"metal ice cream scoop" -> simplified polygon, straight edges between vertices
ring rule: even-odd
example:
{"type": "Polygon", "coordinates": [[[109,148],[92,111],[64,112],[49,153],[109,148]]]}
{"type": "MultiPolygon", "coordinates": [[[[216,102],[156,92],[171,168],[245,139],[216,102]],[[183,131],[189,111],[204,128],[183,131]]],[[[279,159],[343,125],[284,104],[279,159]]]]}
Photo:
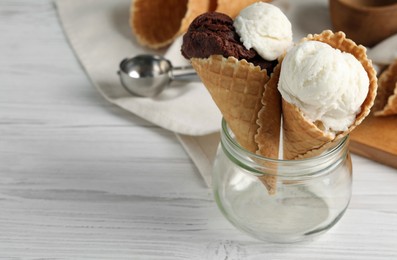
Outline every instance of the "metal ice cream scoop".
{"type": "Polygon", "coordinates": [[[132,58],[127,58],[121,61],[118,73],[120,77],[121,82],[125,89],[134,95],[145,97],[153,97],[159,94],[170,84],[172,80],[182,79],[186,80],[192,76],[197,76],[192,67],[190,66],[173,67],[171,62],[163,57],[155,55],[145,54],[143,55],[139,55],[132,58]],[[181,71],[181,73],[176,75],[173,73],[176,71],[181,71]]]}

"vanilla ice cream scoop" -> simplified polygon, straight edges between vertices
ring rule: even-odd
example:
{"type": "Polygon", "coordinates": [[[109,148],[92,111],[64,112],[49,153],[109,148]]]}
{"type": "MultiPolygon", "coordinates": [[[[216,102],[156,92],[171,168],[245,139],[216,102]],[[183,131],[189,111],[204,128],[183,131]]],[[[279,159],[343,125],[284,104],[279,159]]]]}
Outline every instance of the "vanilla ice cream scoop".
{"type": "Polygon", "coordinates": [[[298,107],[307,119],[317,124],[322,125],[324,131],[334,133],[347,130],[350,125],[354,122],[356,116],[360,111],[361,106],[367,96],[369,87],[369,79],[367,74],[361,63],[352,55],[333,48],[328,44],[317,41],[306,41],[292,48],[286,55],[282,63],[278,88],[284,100],[298,107]]]}
{"type": "Polygon", "coordinates": [[[257,2],[243,9],[235,19],[233,24],[244,46],[248,49],[252,48],[257,51],[260,56],[266,60],[274,60],[276,59],[293,45],[291,22],[288,19],[279,8],[271,4],[261,2],[257,2]]]}

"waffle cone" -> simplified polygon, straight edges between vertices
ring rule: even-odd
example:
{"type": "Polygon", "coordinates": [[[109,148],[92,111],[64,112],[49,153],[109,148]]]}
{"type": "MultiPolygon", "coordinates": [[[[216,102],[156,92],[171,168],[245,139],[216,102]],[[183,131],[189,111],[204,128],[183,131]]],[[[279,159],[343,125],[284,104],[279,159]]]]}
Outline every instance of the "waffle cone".
{"type": "Polygon", "coordinates": [[[220,55],[213,55],[206,59],[196,58],[191,58],[192,65],[196,71],[218,107],[240,145],[249,151],[255,153],[258,148],[254,138],[258,129],[256,122],[258,113],[262,106],[261,101],[265,83],[269,80],[266,70],[261,70],[259,66],[255,66],[245,60],[239,60],[233,57],[225,58],[220,55]]]}
{"type": "MultiPolygon", "coordinates": [[[[269,81],[266,83],[261,102],[262,106],[258,114],[258,118],[256,122],[258,126],[257,134],[255,136],[255,141],[258,145],[258,149],[256,153],[267,158],[278,159],[280,137],[281,115],[281,96],[277,88],[281,66],[281,59],[278,64],[274,69],[269,81]]],[[[272,171],[274,172],[266,172],[269,173],[258,177],[266,187],[270,195],[276,193],[277,174],[277,170],[272,171]]],[[[273,165],[263,165],[270,169],[277,169],[273,165]]]]}
{"type": "Polygon", "coordinates": [[[338,32],[334,33],[329,30],[325,30],[321,34],[309,35],[302,41],[318,41],[326,43],[332,47],[351,54],[359,60],[367,73],[369,80],[369,90],[366,98],[361,106],[361,109],[352,125],[345,131],[333,134],[323,131],[321,123],[315,124],[307,120],[299,109],[294,105],[289,103],[283,99],[282,103],[283,123],[283,140],[284,148],[283,150],[285,159],[292,159],[305,158],[317,155],[329,148],[336,142],[352,131],[355,127],[359,125],[370,112],[370,110],[374,103],[377,89],[377,82],[376,73],[371,62],[366,55],[366,48],[360,45],[358,47],[354,42],[346,38],[344,32],[338,32]]]}
{"type": "MultiPolygon", "coordinates": [[[[240,10],[252,4],[259,1],[257,0],[241,0],[237,1],[223,0],[217,0],[216,3],[216,7],[215,11],[227,14],[228,15],[233,18],[234,18],[239,14],[240,10]]],[[[271,0],[264,0],[261,2],[271,2],[271,0]]]]}
{"type": "Polygon", "coordinates": [[[280,71],[281,67],[279,63],[274,69],[272,74],[269,80],[265,85],[264,93],[263,93],[261,102],[262,106],[258,114],[258,118],[256,122],[258,126],[258,130],[255,136],[255,141],[258,145],[258,149],[256,153],[265,157],[277,159],[278,158],[279,150],[280,128],[281,124],[281,96],[277,88],[280,71]]]}
{"type": "Polygon", "coordinates": [[[174,0],[133,0],[131,4],[130,13],[130,26],[134,34],[141,45],[156,49],[166,46],[173,42],[178,36],[185,32],[194,18],[210,9],[210,0],[186,0],[182,1],[174,0]]]}
{"type": "Polygon", "coordinates": [[[374,116],[380,116],[397,115],[397,59],[380,75],[378,82],[379,87],[378,88],[377,95],[374,106],[374,116]]]}

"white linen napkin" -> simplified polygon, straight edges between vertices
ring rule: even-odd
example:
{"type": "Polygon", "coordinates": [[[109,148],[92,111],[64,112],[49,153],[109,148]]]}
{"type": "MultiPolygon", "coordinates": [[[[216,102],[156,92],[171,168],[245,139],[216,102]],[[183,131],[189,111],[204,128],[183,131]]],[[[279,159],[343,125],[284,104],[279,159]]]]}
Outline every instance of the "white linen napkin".
{"type": "Polygon", "coordinates": [[[179,66],[187,63],[180,53],[181,42],[176,42],[166,51],[154,52],[141,46],[136,43],[129,27],[129,14],[130,0],[58,0],[56,4],[61,23],[65,33],[78,59],[96,88],[108,101],[121,107],[153,123],[176,133],[178,139],[182,144],[202,175],[207,185],[211,183],[210,171],[215,151],[219,141],[219,131],[221,120],[221,114],[203,85],[199,82],[172,82],[171,86],[162,94],[154,98],[145,98],[132,96],[122,87],[117,73],[120,61],[127,57],[132,57],[138,54],[151,53],[163,55],[170,59],[174,66],[179,66]]]}
{"type": "Polygon", "coordinates": [[[386,65],[391,64],[396,58],[397,60],[397,34],[395,34],[386,39],[379,43],[375,46],[369,49],[368,48],[367,54],[368,56],[373,62],[374,63],[378,65],[386,65]]]}
{"type": "MultiPolygon", "coordinates": [[[[109,101],[153,123],[176,133],[178,139],[197,167],[207,185],[211,185],[211,170],[213,161],[219,141],[219,134],[221,114],[203,85],[198,82],[173,82],[165,92],[156,98],[148,98],[134,97],[123,88],[116,72],[122,59],[144,53],[151,53],[164,55],[176,66],[183,65],[187,63],[180,53],[181,40],[179,39],[167,50],[155,52],[149,49],[141,47],[135,40],[129,28],[129,14],[130,0],[57,0],[56,4],[60,19],[66,35],[75,53],[90,79],[101,94],[109,101]]],[[[310,33],[318,33],[325,29],[332,29],[329,16],[327,0],[303,0],[299,1],[285,0],[274,0],[273,4],[279,6],[292,22],[295,42],[310,33]]],[[[369,50],[370,57],[380,64],[387,64],[397,57],[397,34],[369,50]]]]}
{"type": "MultiPolygon", "coordinates": [[[[56,2],[61,22],[68,39],[83,67],[92,81],[94,85],[107,100],[157,125],[174,132],[189,135],[204,135],[213,133],[219,130],[221,115],[219,111],[206,90],[200,82],[185,82],[182,87],[180,82],[173,82],[168,90],[154,98],[145,98],[133,96],[122,87],[117,73],[120,61],[125,58],[154,51],[143,48],[136,43],[129,27],[129,14],[130,0],[118,0],[114,1],[102,0],[61,0],[56,2]]],[[[187,63],[180,54],[180,46],[170,48],[171,54],[167,55],[175,66],[187,63]]]]}

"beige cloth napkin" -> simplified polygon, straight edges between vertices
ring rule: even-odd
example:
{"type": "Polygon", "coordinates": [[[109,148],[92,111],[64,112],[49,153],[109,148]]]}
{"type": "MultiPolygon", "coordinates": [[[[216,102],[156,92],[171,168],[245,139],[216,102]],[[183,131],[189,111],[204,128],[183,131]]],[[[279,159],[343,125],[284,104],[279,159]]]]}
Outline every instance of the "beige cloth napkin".
{"type": "Polygon", "coordinates": [[[56,4],[60,19],[66,35],[75,53],[93,84],[102,95],[107,100],[153,123],[176,133],[178,139],[182,144],[202,175],[206,183],[210,185],[211,180],[210,175],[212,162],[219,140],[219,131],[221,119],[221,114],[203,85],[199,82],[172,82],[171,86],[162,94],[155,98],[144,98],[131,96],[121,85],[117,72],[122,59],[144,53],[151,53],[163,55],[170,59],[174,66],[179,66],[188,63],[180,54],[181,42],[175,42],[167,51],[157,52],[142,47],[136,43],[129,27],[129,14],[130,0],[58,0],[56,4]]]}
{"type": "Polygon", "coordinates": [[[391,64],[396,58],[397,60],[397,34],[395,34],[386,39],[379,43],[375,46],[370,49],[369,48],[367,53],[369,57],[375,64],[382,65],[386,65],[391,64]]]}
{"type": "MultiPolygon", "coordinates": [[[[173,82],[168,90],[155,98],[145,98],[132,96],[121,85],[117,72],[121,59],[152,51],[139,46],[135,41],[129,28],[129,14],[130,0],[118,0],[114,1],[102,0],[62,0],[57,2],[58,11],[65,32],[78,58],[95,86],[107,100],[157,125],[174,132],[189,135],[204,135],[218,131],[221,116],[216,106],[207,92],[200,82],[185,82],[182,87],[180,82],[173,82]]],[[[176,66],[187,62],[180,54],[180,45],[170,49],[171,54],[167,55],[176,66]]]]}

